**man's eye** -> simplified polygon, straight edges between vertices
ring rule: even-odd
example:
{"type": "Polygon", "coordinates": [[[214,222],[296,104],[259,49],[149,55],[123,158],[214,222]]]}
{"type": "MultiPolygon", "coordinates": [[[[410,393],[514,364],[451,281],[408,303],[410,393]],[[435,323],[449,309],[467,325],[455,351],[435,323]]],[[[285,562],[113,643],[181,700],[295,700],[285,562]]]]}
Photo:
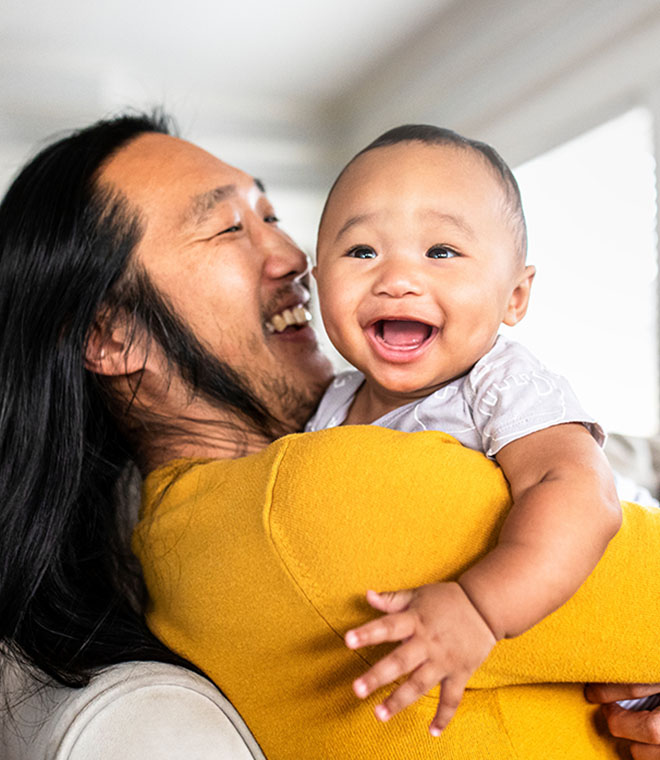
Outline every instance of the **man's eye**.
{"type": "Polygon", "coordinates": [[[435,245],[430,248],[426,253],[426,256],[433,259],[448,259],[456,257],[459,255],[457,252],[445,246],[435,245]]]}
{"type": "Polygon", "coordinates": [[[361,259],[371,259],[376,257],[376,253],[371,247],[362,245],[360,246],[356,246],[350,249],[346,254],[346,256],[361,259]]]}
{"type": "Polygon", "coordinates": [[[237,224],[229,227],[219,232],[217,235],[221,235],[229,233],[233,233],[238,232],[242,230],[242,226],[241,224],[237,224]]]}
{"type": "Polygon", "coordinates": [[[272,224],[276,224],[280,222],[280,220],[276,215],[272,214],[271,214],[264,217],[264,222],[272,224]]]}

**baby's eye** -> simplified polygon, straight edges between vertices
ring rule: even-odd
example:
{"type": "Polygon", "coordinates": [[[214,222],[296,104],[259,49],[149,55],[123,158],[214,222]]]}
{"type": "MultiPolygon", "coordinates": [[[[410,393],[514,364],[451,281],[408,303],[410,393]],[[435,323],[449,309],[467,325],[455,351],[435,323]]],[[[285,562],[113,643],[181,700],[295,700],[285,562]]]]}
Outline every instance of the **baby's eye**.
{"type": "Polygon", "coordinates": [[[426,256],[433,259],[446,259],[453,258],[459,255],[457,252],[445,246],[435,245],[430,248],[426,253],[426,256]]]}
{"type": "Polygon", "coordinates": [[[368,246],[360,245],[352,248],[346,253],[346,257],[347,256],[360,259],[371,259],[376,257],[376,253],[373,248],[368,246]]]}
{"type": "Polygon", "coordinates": [[[270,214],[266,216],[265,215],[264,220],[265,222],[271,224],[276,224],[280,222],[280,219],[274,214],[270,214]]]}

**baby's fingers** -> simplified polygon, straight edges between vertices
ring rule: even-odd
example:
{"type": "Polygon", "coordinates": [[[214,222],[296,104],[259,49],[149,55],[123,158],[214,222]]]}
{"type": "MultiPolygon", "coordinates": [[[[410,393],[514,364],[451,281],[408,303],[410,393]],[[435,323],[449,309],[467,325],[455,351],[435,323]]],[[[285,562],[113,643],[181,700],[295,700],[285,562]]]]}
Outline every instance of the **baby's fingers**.
{"type": "Polygon", "coordinates": [[[406,609],[414,597],[414,590],[404,590],[389,592],[378,592],[371,590],[367,590],[366,595],[368,603],[374,608],[382,612],[389,613],[395,613],[400,612],[406,609]]]}
{"type": "Polygon", "coordinates": [[[403,684],[399,687],[381,704],[375,708],[376,715],[381,721],[385,721],[410,705],[420,697],[424,695],[432,688],[437,685],[439,678],[437,667],[430,662],[426,661],[417,668],[403,684]]]}
{"type": "Polygon", "coordinates": [[[401,645],[376,663],[362,676],[352,684],[357,697],[364,698],[380,688],[416,669],[425,659],[424,647],[415,640],[411,640],[401,645]]]}
{"type": "Polygon", "coordinates": [[[441,682],[441,689],[438,707],[434,718],[430,726],[430,733],[434,736],[439,736],[446,727],[456,711],[459,705],[463,695],[467,681],[467,677],[458,677],[457,676],[444,678],[441,682]]]}
{"type": "Polygon", "coordinates": [[[407,638],[414,633],[414,619],[409,613],[403,613],[391,614],[378,618],[355,629],[349,630],[345,635],[345,644],[352,649],[375,645],[385,642],[399,641],[407,638]]]}

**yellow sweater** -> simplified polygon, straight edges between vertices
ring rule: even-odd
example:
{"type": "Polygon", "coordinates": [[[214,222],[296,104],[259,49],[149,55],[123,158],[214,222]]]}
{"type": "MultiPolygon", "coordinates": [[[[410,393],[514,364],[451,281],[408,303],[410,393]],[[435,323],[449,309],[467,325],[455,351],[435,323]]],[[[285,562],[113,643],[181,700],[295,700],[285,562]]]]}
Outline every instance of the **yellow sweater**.
{"type": "Polygon", "coordinates": [[[412,760],[416,758],[561,760],[617,757],[612,740],[595,725],[595,709],[583,700],[581,681],[660,681],[660,512],[633,505],[624,505],[624,525],[590,578],[565,606],[519,638],[499,643],[473,679],[456,716],[440,740],[429,737],[428,726],[436,707],[437,689],[385,725],[376,721],[372,710],[382,693],[360,703],[349,684],[385,651],[353,652],[343,646],[343,632],[374,615],[363,599],[366,588],[395,589],[453,578],[494,545],[510,501],[507,483],[494,463],[439,432],[407,434],[364,425],[283,438],[256,455],[229,461],[177,461],[150,474],[145,484],[143,514],[134,536],[134,548],[142,563],[151,599],[149,626],[166,644],[203,669],[237,707],[270,760],[412,760]]]}

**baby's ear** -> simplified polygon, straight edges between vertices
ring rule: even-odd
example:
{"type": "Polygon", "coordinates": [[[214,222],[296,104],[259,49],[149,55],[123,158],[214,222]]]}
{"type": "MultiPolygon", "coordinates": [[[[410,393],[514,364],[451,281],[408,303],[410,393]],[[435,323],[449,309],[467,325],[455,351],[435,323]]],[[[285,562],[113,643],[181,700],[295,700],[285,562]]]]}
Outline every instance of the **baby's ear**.
{"type": "Polygon", "coordinates": [[[528,265],[524,268],[523,274],[519,278],[516,285],[513,290],[503,319],[503,323],[509,326],[515,325],[524,317],[528,307],[531,288],[536,271],[534,266],[528,265]]]}

